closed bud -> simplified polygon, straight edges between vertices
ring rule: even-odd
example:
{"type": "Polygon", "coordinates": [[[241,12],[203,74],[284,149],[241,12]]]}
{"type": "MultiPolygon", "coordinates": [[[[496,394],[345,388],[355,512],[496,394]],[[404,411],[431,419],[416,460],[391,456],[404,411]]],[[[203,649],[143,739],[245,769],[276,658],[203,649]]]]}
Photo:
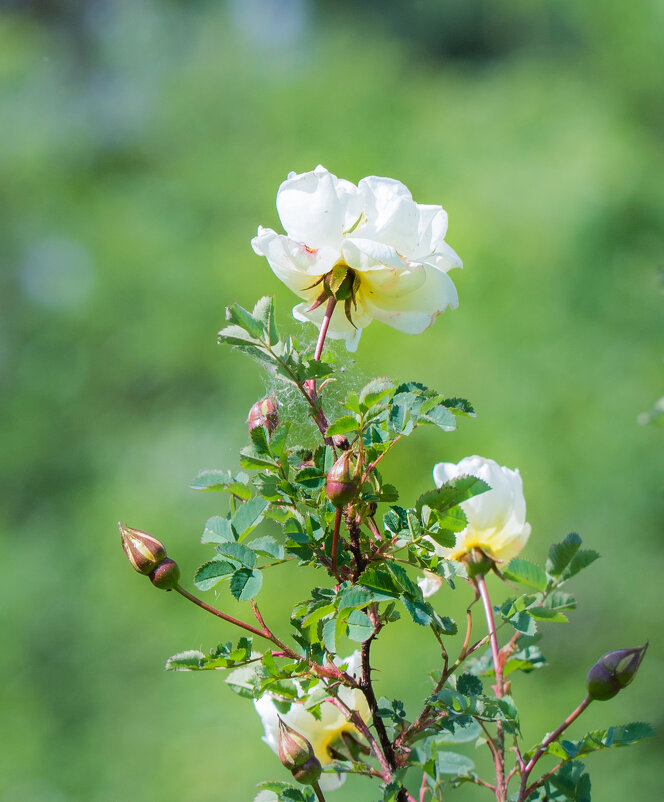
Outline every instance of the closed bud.
{"type": "Polygon", "coordinates": [[[154,571],[167,556],[164,545],[156,538],[145,532],[131,528],[119,523],[123,550],[132,566],[137,572],[147,575],[154,571]]]}
{"type": "Polygon", "coordinates": [[[259,426],[265,426],[270,434],[278,427],[279,420],[278,403],[275,397],[269,396],[258,401],[251,407],[248,418],[248,427],[250,432],[255,428],[259,426]]]}
{"type": "Polygon", "coordinates": [[[351,298],[355,288],[356,276],[355,271],[343,263],[338,263],[324,278],[324,286],[328,296],[332,296],[338,301],[344,301],[351,298]]]}
{"type": "Polygon", "coordinates": [[[280,760],[285,767],[290,770],[296,780],[302,784],[313,785],[318,782],[322,769],[319,760],[315,757],[312,746],[306,738],[286,724],[280,717],[279,719],[278,752],[280,760]]]}
{"type": "Polygon", "coordinates": [[[284,766],[290,770],[292,770],[304,765],[314,754],[313,749],[309,741],[303,736],[284,722],[280,717],[279,720],[278,753],[281,761],[284,766]]]}
{"type": "Polygon", "coordinates": [[[326,482],[326,491],[329,499],[336,507],[343,507],[356,497],[359,489],[360,480],[358,468],[358,464],[354,471],[351,466],[351,461],[352,455],[350,451],[345,451],[333,465],[327,475],[326,482]]]}
{"type": "Polygon", "coordinates": [[[169,591],[177,588],[179,584],[180,574],[179,567],[175,561],[167,557],[151,572],[149,576],[152,583],[155,587],[169,591]]]}
{"type": "Polygon", "coordinates": [[[607,700],[613,697],[622,689],[631,683],[636,674],[647,649],[648,642],[642,647],[610,651],[603,655],[589,671],[586,680],[586,685],[590,698],[596,700],[607,700]]]}

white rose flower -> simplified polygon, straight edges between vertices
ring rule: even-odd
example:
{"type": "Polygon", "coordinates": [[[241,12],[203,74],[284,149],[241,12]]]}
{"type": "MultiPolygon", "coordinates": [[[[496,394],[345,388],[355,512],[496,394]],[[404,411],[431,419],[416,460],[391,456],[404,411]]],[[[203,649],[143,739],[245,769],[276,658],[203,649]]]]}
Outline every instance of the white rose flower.
{"type": "Polygon", "coordinates": [[[458,559],[474,548],[480,549],[493,559],[500,562],[506,562],[518,555],[525,545],[531,532],[531,527],[526,521],[526,507],[521,476],[518,469],[512,470],[498,465],[495,461],[477,456],[463,458],[459,463],[438,463],[433,470],[433,478],[438,487],[450,480],[463,475],[472,475],[485,481],[493,489],[460,503],[468,521],[468,526],[461,532],[457,534],[455,548],[447,549],[436,545],[436,552],[449,559],[458,559]]]}
{"type": "Polygon", "coordinates": [[[433,595],[439,590],[442,585],[443,580],[441,576],[428,571],[424,571],[424,575],[418,579],[417,583],[421,590],[424,598],[427,598],[433,595]]]}
{"type": "Polygon", "coordinates": [[[305,301],[293,308],[296,319],[322,324],[325,304],[310,309],[322,293],[324,278],[336,267],[340,271],[346,270],[353,293],[345,302],[345,310],[337,309],[332,317],[327,336],[345,340],[349,350],[355,350],[362,330],[375,318],[400,331],[412,334],[422,333],[444,309],[458,306],[456,287],[446,272],[463,264],[444,238],[447,228],[447,214],[441,206],[416,204],[409,190],[400,182],[393,179],[373,176],[362,179],[357,186],[335,176],[319,165],[315,170],[301,174],[291,173],[278,189],[276,205],[286,236],[260,226],[252,244],[254,252],[265,256],[276,276],[305,301]]]}
{"type": "MultiPolygon", "coordinates": [[[[276,707],[272,693],[267,693],[253,703],[261,719],[265,732],[264,741],[278,755],[279,718],[311,743],[314,753],[323,767],[333,761],[327,747],[344,732],[357,733],[355,726],[349,722],[338,708],[330,702],[324,702],[320,708],[321,716],[319,720],[304,708],[304,704],[294,702],[284,714],[276,707]]],[[[364,721],[370,721],[370,711],[364,694],[359,690],[341,686],[338,691],[338,696],[347,707],[358,712],[364,721]]],[[[354,652],[349,658],[334,660],[338,665],[347,664],[347,673],[357,679],[361,671],[361,657],[359,652],[354,652]]],[[[334,790],[342,785],[345,780],[345,775],[323,773],[319,784],[323,790],[334,790]]]]}

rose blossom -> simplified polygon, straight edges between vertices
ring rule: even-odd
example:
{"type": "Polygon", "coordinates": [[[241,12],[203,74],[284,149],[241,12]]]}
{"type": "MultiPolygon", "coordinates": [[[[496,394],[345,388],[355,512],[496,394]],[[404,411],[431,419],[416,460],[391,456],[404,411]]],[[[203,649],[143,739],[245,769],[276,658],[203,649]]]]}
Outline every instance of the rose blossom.
{"type": "Polygon", "coordinates": [[[463,264],[444,238],[447,228],[447,214],[441,206],[416,204],[406,186],[394,179],[371,176],[362,179],[357,186],[335,176],[319,165],[315,170],[301,174],[291,173],[278,189],[276,204],[279,216],[287,236],[261,226],[251,244],[255,252],[266,257],[274,273],[304,301],[292,310],[297,319],[321,324],[325,308],[321,300],[325,277],[335,273],[348,276],[345,306],[334,311],[328,333],[331,338],[344,339],[349,350],[355,350],[362,330],[375,318],[407,334],[422,333],[444,309],[458,307],[457,290],[446,272],[463,264]],[[318,299],[320,305],[311,309],[318,299]]]}
{"type": "Polygon", "coordinates": [[[492,489],[460,503],[468,521],[467,527],[456,535],[456,545],[450,549],[436,546],[436,552],[449,559],[459,559],[474,548],[480,549],[493,559],[500,562],[509,561],[523,549],[530,535],[531,527],[526,521],[526,507],[521,477],[519,471],[500,466],[495,461],[477,456],[463,458],[459,463],[438,463],[433,470],[434,481],[438,487],[456,477],[467,475],[475,476],[485,481],[492,489]]]}

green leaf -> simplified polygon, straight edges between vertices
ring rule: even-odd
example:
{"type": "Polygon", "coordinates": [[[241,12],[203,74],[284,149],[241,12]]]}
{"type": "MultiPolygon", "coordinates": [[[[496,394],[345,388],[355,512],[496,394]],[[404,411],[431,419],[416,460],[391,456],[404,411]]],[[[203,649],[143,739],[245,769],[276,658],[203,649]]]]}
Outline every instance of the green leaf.
{"type": "Polygon", "coordinates": [[[284,553],[283,546],[276,541],[272,536],[263,536],[246,543],[246,546],[259,554],[279,560],[283,559],[284,553]]]}
{"type": "Polygon", "coordinates": [[[262,585],[262,573],[257,569],[241,568],[232,575],[230,585],[231,592],[238,601],[245,601],[254,598],[260,590],[262,585]]]}
{"type": "Polygon", "coordinates": [[[598,553],[592,550],[580,550],[582,540],[577,534],[571,533],[562,542],[553,545],[550,549],[546,565],[546,570],[549,575],[557,580],[557,584],[561,584],[594,562],[599,557],[598,553]]]}
{"type": "Polygon", "coordinates": [[[359,430],[359,424],[357,420],[354,416],[343,416],[329,426],[326,433],[328,437],[345,433],[357,431],[359,430]]]}
{"type": "Polygon", "coordinates": [[[264,325],[245,309],[238,304],[234,303],[226,309],[226,317],[231,323],[235,324],[248,333],[253,340],[262,340],[264,333],[264,325]]]}
{"type": "Polygon", "coordinates": [[[368,590],[355,586],[349,585],[341,590],[338,599],[338,608],[340,611],[348,608],[357,609],[367,606],[371,602],[376,600],[375,594],[368,590]]]}
{"type": "Polygon", "coordinates": [[[415,507],[419,514],[424,505],[439,511],[445,511],[470,498],[491,490],[490,486],[482,480],[473,476],[461,476],[448,481],[439,488],[427,492],[418,498],[415,507]]]}
{"type": "Polygon", "coordinates": [[[279,341],[279,336],[275,319],[273,298],[269,296],[264,296],[257,301],[253,310],[253,317],[260,322],[267,337],[267,341],[270,346],[276,345],[279,341]]]}
{"type": "MultiPolygon", "coordinates": [[[[278,470],[278,463],[274,460],[260,453],[260,452],[253,443],[240,451],[240,463],[242,467],[251,469],[258,468],[265,468],[278,470]]],[[[256,428],[262,430],[262,426],[256,428]]]]}
{"type": "Polygon", "coordinates": [[[200,670],[204,663],[206,656],[203,652],[196,650],[187,650],[169,657],[165,666],[165,670],[184,671],[200,670]]]}
{"type": "Polygon", "coordinates": [[[455,414],[472,417],[476,417],[476,414],[472,405],[468,400],[461,398],[449,398],[443,399],[442,404],[455,414]]]}
{"type": "Polygon", "coordinates": [[[359,400],[366,412],[377,404],[385,399],[392,394],[395,389],[394,383],[388,379],[383,377],[374,379],[364,386],[360,393],[359,400]]]}
{"type": "Polygon", "coordinates": [[[241,543],[233,542],[219,544],[216,549],[221,556],[237,563],[236,567],[241,566],[249,568],[253,568],[256,563],[256,553],[241,543]]]}
{"type": "Polygon", "coordinates": [[[220,558],[215,558],[205,563],[199,567],[194,576],[194,583],[197,588],[204,591],[208,590],[215,586],[218,582],[231,576],[236,569],[236,566],[220,558]]]}
{"type": "Polygon", "coordinates": [[[355,609],[351,611],[347,621],[348,630],[347,635],[350,640],[362,643],[366,641],[373,633],[374,627],[370,619],[363,611],[355,609]]]}
{"type": "Polygon", "coordinates": [[[268,501],[258,496],[251,499],[239,507],[234,516],[231,525],[239,538],[259,524],[262,519],[264,513],[268,506],[268,501]]]}
{"type": "Polygon", "coordinates": [[[464,755],[445,750],[441,750],[437,755],[436,764],[437,770],[442,774],[447,774],[461,776],[468,776],[475,770],[475,764],[471,759],[464,755]]]}
{"type": "Polygon", "coordinates": [[[251,498],[251,490],[247,485],[249,478],[247,474],[241,473],[234,477],[230,472],[218,470],[204,470],[197,475],[188,486],[192,489],[199,490],[211,490],[228,492],[245,500],[251,498]]]}
{"type": "Polygon", "coordinates": [[[244,328],[238,325],[229,325],[217,333],[217,342],[220,344],[226,344],[242,348],[247,353],[257,350],[258,342],[250,336],[244,328]]]}
{"type": "Polygon", "coordinates": [[[530,636],[537,634],[537,627],[532,615],[529,612],[523,611],[509,618],[509,621],[517,632],[530,636]]]}
{"type": "Polygon", "coordinates": [[[526,560],[519,558],[513,558],[506,567],[502,571],[503,576],[508,580],[522,584],[541,592],[545,591],[547,586],[547,579],[544,570],[539,566],[526,560]]]}
{"type": "Polygon", "coordinates": [[[425,414],[421,415],[420,420],[424,422],[432,423],[442,430],[448,432],[456,429],[456,421],[454,416],[450,410],[442,404],[438,404],[425,414]]]}
{"type": "Polygon", "coordinates": [[[483,688],[481,680],[477,677],[469,673],[464,673],[457,678],[457,691],[467,696],[474,695],[479,695],[483,693],[483,688]]]}
{"type": "Polygon", "coordinates": [[[206,522],[204,531],[201,538],[201,543],[207,543],[214,542],[218,543],[223,542],[231,542],[235,540],[230,521],[226,518],[219,516],[213,516],[206,522]]]}

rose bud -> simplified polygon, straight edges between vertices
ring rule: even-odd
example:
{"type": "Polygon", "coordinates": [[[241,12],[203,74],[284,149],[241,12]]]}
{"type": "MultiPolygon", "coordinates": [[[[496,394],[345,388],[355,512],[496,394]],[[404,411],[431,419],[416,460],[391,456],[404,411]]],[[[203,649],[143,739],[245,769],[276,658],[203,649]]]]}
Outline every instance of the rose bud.
{"type": "Polygon", "coordinates": [[[179,567],[175,561],[167,557],[150,573],[149,577],[152,583],[156,587],[169,591],[177,588],[179,583],[180,575],[179,567]]]}
{"type": "Polygon", "coordinates": [[[322,768],[319,760],[315,757],[311,743],[306,738],[290,727],[279,717],[278,751],[279,757],[284,767],[290,770],[296,780],[302,784],[313,785],[317,783],[321,775],[322,768]]]}
{"type": "Polygon", "coordinates": [[[345,451],[337,460],[328,472],[326,480],[326,491],[329,499],[336,507],[343,507],[356,497],[359,489],[359,472],[351,470],[351,452],[345,451]]]}
{"type": "Polygon", "coordinates": [[[131,528],[119,523],[123,550],[132,566],[137,572],[146,575],[154,571],[167,556],[164,545],[156,538],[145,532],[131,528]]]}
{"type": "Polygon", "coordinates": [[[258,401],[251,407],[248,418],[248,426],[250,434],[254,428],[260,426],[265,426],[270,434],[278,427],[279,420],[278,403],[275,397],[268,396],[258,401]]]}
{"type": "Polygon", "coordinates": [[[590,698],[596,700],[607,700],[613,697],[622,689],[630,684],[636,674],[647,649],[648,642],[642,647],[610,651],[603,655],[587,674],[586,685],[590,698]]]}

